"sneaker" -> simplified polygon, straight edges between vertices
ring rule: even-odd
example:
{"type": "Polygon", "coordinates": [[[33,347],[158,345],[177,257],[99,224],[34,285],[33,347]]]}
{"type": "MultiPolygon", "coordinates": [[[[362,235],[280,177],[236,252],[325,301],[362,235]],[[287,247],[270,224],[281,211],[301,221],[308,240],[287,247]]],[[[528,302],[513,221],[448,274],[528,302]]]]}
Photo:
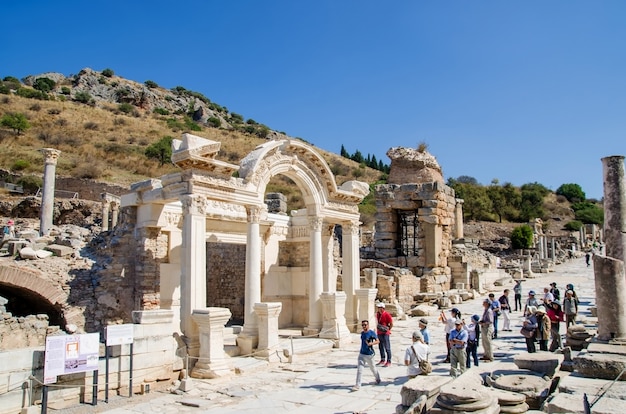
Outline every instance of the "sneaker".
{"type": "Polygon", "coordinates": [[[388,362],[384,363],[385,364],[381,366],[385,367],[389,367],[391,366],[391,362],[390,361],[386,361],[388,362]]]}
{"type": "Polygon", "coordinates": [[[354,391],[358,391],[360,388],[361,387],[356,385],[352,387],[351,390],[354,391]]]}
{"type": "Polygon", "coordinates": [[[446,363],[450,363],[450,359],[448,358],[447,358],[442,362],[446,363]]]}
{"type": "Polygon", "coordinates": [[[380,377],[376,379],[376,385],[378,385],[382,382],[381,381],[380,377]]]}
{"type": "Polygon", "coordinates": [[[386,361],[384,360],[382,360],[380,361],[375,365],[384,365],[386,361]]]}

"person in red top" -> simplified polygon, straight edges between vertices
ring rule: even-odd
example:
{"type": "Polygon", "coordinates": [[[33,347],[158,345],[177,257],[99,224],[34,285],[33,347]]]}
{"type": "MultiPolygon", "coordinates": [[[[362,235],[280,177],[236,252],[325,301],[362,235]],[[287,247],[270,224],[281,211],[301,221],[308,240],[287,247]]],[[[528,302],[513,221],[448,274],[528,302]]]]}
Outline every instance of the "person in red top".
{"type": "Polygon", "coordinates": [[[556,350],[562,348],[562,342],[559,330],[560,326],[560,322],[564,322],[564,312],[562,311],[560,301],[556,300],[553,300],[548,307],[547,311],[547,315],[550,320],[551,324],[551,343],[549,349],[552,352],[556,350]]]}
{"type": "Polygon", "coordinates": [[[380,302],[376,304],[377,308],[376,319],[377,317],[377,333],[379,340],[379,348],[381,359],[377,365],[381,365],[388,368],[391,364],[391,352],[390,339],[391,329],[393,326],[393,321],[392,317],[385,309],[385,303],[380,302]]]}

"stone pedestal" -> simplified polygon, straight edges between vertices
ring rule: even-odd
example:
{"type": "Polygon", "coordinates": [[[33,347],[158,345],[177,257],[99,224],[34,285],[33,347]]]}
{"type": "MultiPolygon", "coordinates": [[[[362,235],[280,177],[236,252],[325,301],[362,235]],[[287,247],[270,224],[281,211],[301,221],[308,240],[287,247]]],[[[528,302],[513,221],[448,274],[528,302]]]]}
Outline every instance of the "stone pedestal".
{"type": "Polygon", "coordinates": [[[278,302],[267,302],[265,303],[258,303],[254,304],[254,310],[257,316],[258,330],[259,334],[258,339],[258,347],[254,357],[265,359],[273,362],[281,360],[277,354],[280,350],[278,332],[278,318],[282,308],[282,303],[278,302]]]}
{"type": "Polygon", "coordinates": [[[376,321],[375,312],[375,300],[377,292],[377,289],[357,289],[356,293],[358,305],[357,304],[358,313],[358,317],[359,321],[368,320],[371,328],[374,329],[377,325],[376,321]]]}
{"type": "Polygon", "coordinates": [[[224,351],[224,327],[232,315],[228,308],[209,307],[204,309],[197,309],[193,311],[192,316],[193,321],[198,325],[200,347],[199,354],[199,358],[190,375],[195,378],[214,378],[226,376],[231,374],[230,366],[228,362],[228,357],[224,351]]]}
{"type": "Polygon", "coordinates": [[[340,291],[331,293],[327,292],[322,293],[321,298],[323,309],[323,325],[319,337],[333,340],[334,347],[338,348],[351,342],[350,331],[346,325],[346,321],[344,316],[346,300],[346,294],[340,291]]]}

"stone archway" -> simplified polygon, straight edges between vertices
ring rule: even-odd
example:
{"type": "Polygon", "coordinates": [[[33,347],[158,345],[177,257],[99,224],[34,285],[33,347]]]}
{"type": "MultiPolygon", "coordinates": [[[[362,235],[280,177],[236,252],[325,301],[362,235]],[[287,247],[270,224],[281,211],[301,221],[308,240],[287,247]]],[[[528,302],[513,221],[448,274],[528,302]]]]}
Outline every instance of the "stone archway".
{"type": "Polygon", "coordinates": [[[47,313],[51,324],[57,324],[62,328],[71,323],[78,325],[83,324],[79,321],[73,321],[67,320],[64,312],[67,305],[68,296],[60,287],[56,286],[48,281],[43,273],[33,269],[26,269],[11,265],[2,265],[0,268],[0,292],[4,290],[12,295],[28,302],[30,305],[21,305],[22,308],[28,307],[32,307],[31,313],[47,313]]]}

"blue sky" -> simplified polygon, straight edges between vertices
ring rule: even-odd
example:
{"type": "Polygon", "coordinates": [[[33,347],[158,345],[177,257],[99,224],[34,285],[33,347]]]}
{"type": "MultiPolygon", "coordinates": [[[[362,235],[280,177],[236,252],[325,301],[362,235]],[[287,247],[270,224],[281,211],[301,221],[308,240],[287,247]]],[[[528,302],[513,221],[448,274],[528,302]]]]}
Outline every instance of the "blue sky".
{"type": "Polygon", "coordinates": [[[151,80],[166,88],[181,86],[201,93],[229,110],[338,154],[343,143],[348,152],[371,153],[388,164],[387,149],[397,146],[414,147],[424,141],[441,164],[445,177],[472,176],[485,185],[496,179],[516,185],[538,181],[554,191],[563,183],[579,183],[590,198],[603,197],[601,157],[626,154],[626,1],[583,0],[539,1],[417,1],[323,0],[237,1],[184,0],[179,2],[153,0],[149,2],[110,0],[105,2],[26,0],[4,3],[0,37],[0,76],[22,77],[43,72],[77,73],[86,66],[96,70],[113,69],[116,75],[140,82],[151,80]]]}

